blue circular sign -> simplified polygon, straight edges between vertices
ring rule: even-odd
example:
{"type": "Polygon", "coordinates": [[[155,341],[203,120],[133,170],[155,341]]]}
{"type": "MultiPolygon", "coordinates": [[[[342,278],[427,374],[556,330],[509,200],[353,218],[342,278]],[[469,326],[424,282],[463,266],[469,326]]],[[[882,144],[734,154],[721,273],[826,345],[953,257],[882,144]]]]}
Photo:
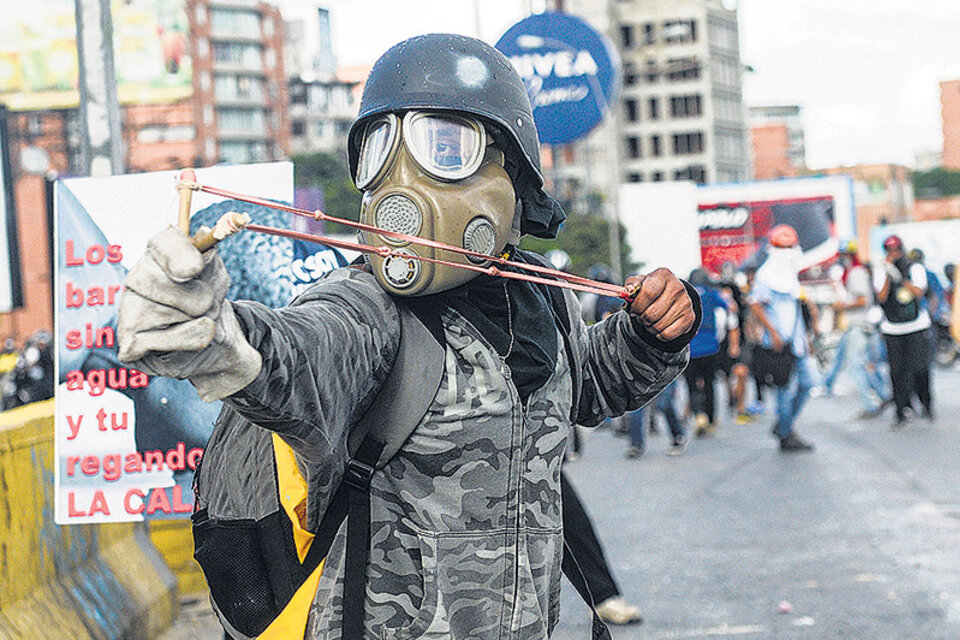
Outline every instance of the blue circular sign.
{"type": "Polygon", "coordinates": [[[580,18],[564,13],[549,12],[530,16],[512,26],[497,42],[496,47],[509,58],[524,81],[533,109],[535,123],[541,142],[551,144],[569,143],[584,136],[603,119],[618,89],[618,59],[609,41],[580,18]]]}

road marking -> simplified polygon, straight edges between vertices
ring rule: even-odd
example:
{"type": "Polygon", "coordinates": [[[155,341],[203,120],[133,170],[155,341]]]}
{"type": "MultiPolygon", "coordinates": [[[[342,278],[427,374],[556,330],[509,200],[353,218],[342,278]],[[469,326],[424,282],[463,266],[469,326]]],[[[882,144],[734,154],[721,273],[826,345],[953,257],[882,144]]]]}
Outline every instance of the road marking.
{"type": "Polygon", "coordinates": [[[683,638],[692,638],[726,636],[749,635],[765,633],[767,629],[761,625],[747,625],[731,626],[726,624],[722,624],[717,626],[693,629],[650,636],[651,640],[667,640],[683,638]]]}

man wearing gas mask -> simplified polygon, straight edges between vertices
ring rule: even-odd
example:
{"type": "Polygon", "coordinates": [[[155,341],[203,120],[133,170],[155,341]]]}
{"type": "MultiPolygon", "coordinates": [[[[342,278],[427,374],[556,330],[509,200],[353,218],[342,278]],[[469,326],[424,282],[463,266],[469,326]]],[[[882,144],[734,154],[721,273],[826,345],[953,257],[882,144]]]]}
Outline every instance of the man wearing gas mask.
{"type": "MultiPolygon", "coordinates": [[[[699,325],[697,294],[665,269],[627,282],[639,289],[629,308],[586,330],[575,297],[553,287],[486,275],[452,266],[485,262],[364,230],[363,243],[390,246],[393,256],[371,255],[364,268],[338,269],[284,309],[224,300],[225,276],[214,249],[201,255],[181,232],[170,228],[153,239],[143,260],[130,273],[120,313],[120,357],[150,373],[190,379],[205,398],[218,398],[247,421],[277,433],[293,448],[308,486],[305,528],[315,528],[344,472],[349,431],[389,375],[400,344],[399,307],[414,309],[428,327],[437,327],[444,353],[440,383],[430,407],[400,451],[370,479],[370,538],[363,607],[365,638],[548,638],[558,620],[562,543],[559,474],[568,431],[573,422],[589,426],[643,405],[680,374],[688,359],[687,345],[699,325]],[[421,262],[414,254],[442,262],[421,262]]],[[[538,258],[515,249],[522,234],[553,238],[565,216],[557,203],[543,191],[538,139],[524,85],[506,58],[484,42],[455,35],[435,34],[406,40],[387,51],[371,70],[348,142],[350,170],[363,194],[361,221],[377,227],[531,264],[538,258]]],[[[339,529],[330,548],[308,620],[306,639],[339,637],[343,622],[346,527],[339,529]]]]}

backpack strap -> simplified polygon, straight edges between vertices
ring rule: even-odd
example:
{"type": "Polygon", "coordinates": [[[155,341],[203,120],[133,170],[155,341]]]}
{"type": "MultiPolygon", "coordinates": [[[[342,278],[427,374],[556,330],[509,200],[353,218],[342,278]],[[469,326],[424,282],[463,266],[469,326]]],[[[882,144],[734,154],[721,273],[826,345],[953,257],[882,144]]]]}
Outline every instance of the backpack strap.
{"type": "Polygon", "coordinates": [[[348,441],[348,450],[353,456],[368,435],[384,445],[373,467],[380,469],[397,453],[418,425],[432,403],[442,379],[445,353],[442,327],[438,309],[429,307],[421,300],[397,301],[401,325],[400,347],[389,374],[371,404],[357,423],[351,428],[348,441]]]}
{"type": "Polygon", "coordinates": [[[363,640],[366,570],[369,554],[370,522],[370,484],[375,471],[384,467],[397,453],[422,420],[433,401],[440,386],[444,369],[445,345],[438,308],[420,300],[405,300],[397,302],[401,325],[400,346],[390,373],[364,414],[352,428],[348,437],[349,459],[344,477],[321,522],[304,563],[314,567],[327,555],[330,546],[343,521],[347,517],[342,639],[347,640],[363,640]]]}

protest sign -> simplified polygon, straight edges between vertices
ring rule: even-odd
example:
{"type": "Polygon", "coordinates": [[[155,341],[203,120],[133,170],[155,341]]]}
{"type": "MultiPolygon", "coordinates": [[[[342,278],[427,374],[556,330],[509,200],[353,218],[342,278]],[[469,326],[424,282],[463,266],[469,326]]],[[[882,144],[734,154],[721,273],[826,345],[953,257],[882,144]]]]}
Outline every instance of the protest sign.
{"type": "MultiPolygon", "coordinates": [[[[56,186],[56,300],[57,370],[55,446],[55,519],[58,524],[134,521],[159,518],[188,517],[193,507],[192,480],[221,403],[202,403],[190,382],[150,376],[120,362],[117,357],[116,314],[126,272],[142,255],[151,236],[176,221],[177,197],[175,188],[177,171],[119,176],[60,180],[56,186]]],[[[324,246],[295,244],[292,240],[241,233],[218,246],[232,281],[228,297],[254,299],[273,306],[282,306],[324,271],[343,263],[324,246]],[[312,265],[308,274],[298,263],[312,265]]],[[[286,203],[293,201],[293,166],[287,162],[257,165],[227,166],[196,170],[199,182],[286,203]]],[[[223,212],[242,211],[264,225],[291,227],[290,214],[197,192],[193,199],[192,229],[202,224],[212,225],[223,212]]]]}

